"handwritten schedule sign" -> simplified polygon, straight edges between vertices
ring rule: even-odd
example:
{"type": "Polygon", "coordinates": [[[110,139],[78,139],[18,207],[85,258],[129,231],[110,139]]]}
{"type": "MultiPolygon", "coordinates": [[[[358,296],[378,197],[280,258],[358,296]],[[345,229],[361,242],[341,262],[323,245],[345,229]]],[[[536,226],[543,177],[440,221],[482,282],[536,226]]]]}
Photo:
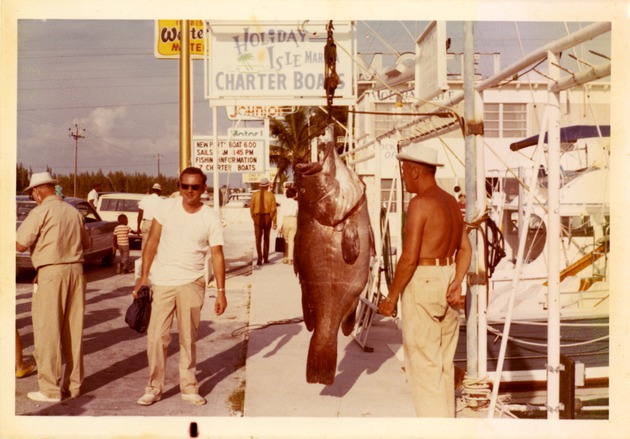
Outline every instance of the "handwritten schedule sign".
{"type": "Polygon", "coordinates": [[[218,150],[215,158],[214,140],[212,136],[197,137],[193,138],[192,147],[192,164],[206,172],[213,172],[216,163],[218,172],[240,173],[263,172],[268,169],[268,140],[263,134],[263,129],[230,129],[227,137],[218,137],[218,150]]]}

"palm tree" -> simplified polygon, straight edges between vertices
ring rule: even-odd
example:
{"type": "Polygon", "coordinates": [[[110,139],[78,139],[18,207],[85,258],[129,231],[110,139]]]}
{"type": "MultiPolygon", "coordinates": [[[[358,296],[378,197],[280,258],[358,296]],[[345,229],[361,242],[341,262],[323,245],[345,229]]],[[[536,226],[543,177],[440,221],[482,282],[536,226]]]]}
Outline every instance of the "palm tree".
{"type": "MultiPolygon", "coordinates": [[[[286,179],[289,170],[293,170],[296,164],[310,162],[311,139],[324,134],[326,126],[330,123],[328,114],[318,107],[299,107],[297,112],[286,115],[282,121],[273,117],[270,121],[270,134],[277,139],[277,144],[270,147],[270,161],[277,166],[278,171],[272,186],[276,184],[276,180],[286,179]]],[[[333,118],[345,125],[347,118],[345,107],[333,107],[333,118]]],[[[343,129],[335,123],[335,138],[343,129]]]]}

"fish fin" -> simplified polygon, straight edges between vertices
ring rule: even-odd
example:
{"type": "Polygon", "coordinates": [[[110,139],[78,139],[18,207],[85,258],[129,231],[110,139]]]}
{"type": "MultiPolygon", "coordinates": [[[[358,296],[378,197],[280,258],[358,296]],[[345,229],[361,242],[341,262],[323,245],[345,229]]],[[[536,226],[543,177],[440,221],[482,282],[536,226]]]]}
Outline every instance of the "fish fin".
{"type": "Polygon", "coordinates": [[[342,246],[342,254],[344,261],[348,264],[354,264],[358,257],[360,252],[360,240],[358,234],[358,227],[356,222],[351,220],[346,222],[343,228],[342,233],[341,248],[342,246]]]}
{"type": "Polygon", "coordinates": [[[314,333],[310,341],[307,362],[306,378],[308,383],[319,383],[327,385],[333,385],[335,376],[337,363],[337,340],[336,336],[330,340],[325,340],[314,333]]]}
{"type": "Polygon", "coordinates": [[[302,306],[304,322],[308,331],[313,331],[315,324],[315,314],[314,309],[310,300],[309,301],[309,296],[307,292],[307,289],[303,284],[302,289],[302,306]]]}
{"type": "Polygon", "coordinates": [[[341,328],[344,335],[347,336],[351,334],[354,328],[356,320],[356,310],[359,302],[359,298],[357,297],[354,303],[351,307],[348,313],[342,320],[341,328]]]}

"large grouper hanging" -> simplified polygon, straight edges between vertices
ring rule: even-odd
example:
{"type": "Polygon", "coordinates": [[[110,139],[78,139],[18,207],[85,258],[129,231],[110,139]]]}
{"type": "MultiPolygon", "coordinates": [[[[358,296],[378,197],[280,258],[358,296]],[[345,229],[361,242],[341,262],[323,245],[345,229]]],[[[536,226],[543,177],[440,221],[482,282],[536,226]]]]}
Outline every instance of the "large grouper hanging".
{"type": "Polygon", "coordinates": [[[355,325],[355,316],[359,298],[367,283],[370,269],[370,259],[374,252],[374,241],[368,212],[365,185],[352,170],[345,165],[337,153],[333,143],[329,143],[326,148],[325,155],[321,162],[296,165],[295,183],[298,193],[298,223],[295,241],[294,267],[301,286],[304,321],[308,330],[313,332],[310,342],[307,360],[306,377],[308,383],[333,384],[337,365],[337,339],[340,325],[344,335],[350,335],[355,325]]]}

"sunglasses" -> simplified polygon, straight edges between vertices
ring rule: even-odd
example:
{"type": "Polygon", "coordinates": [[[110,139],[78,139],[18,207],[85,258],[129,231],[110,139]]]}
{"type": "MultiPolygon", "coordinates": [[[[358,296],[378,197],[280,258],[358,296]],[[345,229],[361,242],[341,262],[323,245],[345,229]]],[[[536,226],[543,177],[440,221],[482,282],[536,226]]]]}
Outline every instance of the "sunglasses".
{"type": "Polygon", "coordinates": [[[194,191],[196,191],[200,189],[202,185],[198,184],[187,184],[181,183],[180,186],[183,190],[188,190],[189,188],[193,190],[194,191]]]}

